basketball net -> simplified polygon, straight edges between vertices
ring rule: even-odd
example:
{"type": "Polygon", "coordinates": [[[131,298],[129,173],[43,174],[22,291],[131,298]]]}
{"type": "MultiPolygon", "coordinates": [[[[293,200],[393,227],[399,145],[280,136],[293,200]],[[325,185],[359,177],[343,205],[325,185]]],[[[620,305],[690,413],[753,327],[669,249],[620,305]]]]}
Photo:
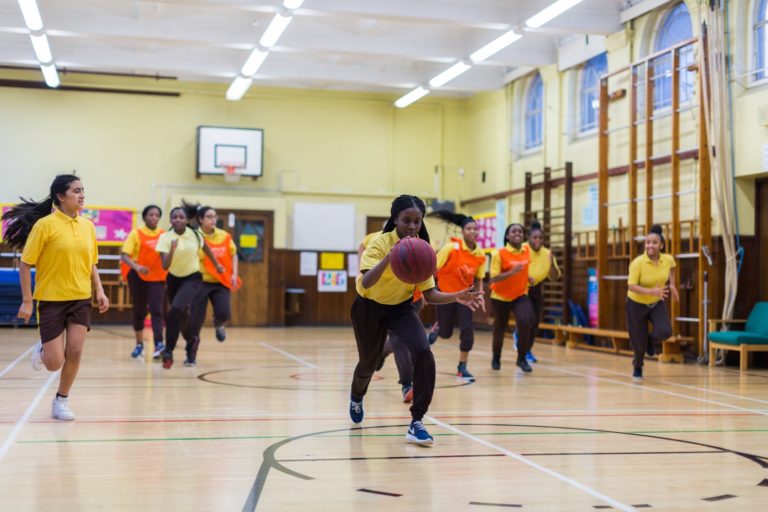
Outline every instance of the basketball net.
{"type": "Polygon", "coordinates": [[[241,177],[239,169],[236,165],[232,164],[224,164],[224,178],[226,182],[231,183],[239,182],[241,177]]]}

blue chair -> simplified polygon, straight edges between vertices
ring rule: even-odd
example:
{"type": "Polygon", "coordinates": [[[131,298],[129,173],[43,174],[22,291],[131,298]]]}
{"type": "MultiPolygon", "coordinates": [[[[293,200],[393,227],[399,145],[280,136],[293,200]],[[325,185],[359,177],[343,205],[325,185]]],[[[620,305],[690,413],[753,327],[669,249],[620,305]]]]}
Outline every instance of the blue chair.
{"type": "Polygon", "coordinates": [[[740,354],[740,371],[747,371],[751,352],[768,352],[768,302],[758,302],[753,308],[746,320],[709,320],[710,331],[715,331],[717,324],[745,324],[744,329],[712,332],[708,333],[709,345],[709,358],[710,366],[715,366],[715,350],[738,350],[740,354]]]}

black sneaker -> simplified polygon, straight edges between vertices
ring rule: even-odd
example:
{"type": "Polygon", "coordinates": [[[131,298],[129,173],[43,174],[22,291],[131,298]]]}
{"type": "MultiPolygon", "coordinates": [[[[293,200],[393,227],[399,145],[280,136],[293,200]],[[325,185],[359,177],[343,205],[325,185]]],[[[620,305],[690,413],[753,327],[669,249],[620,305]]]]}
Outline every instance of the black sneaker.
{"type": "Polygon", "coordinates": [[[352,419],[353,423],[358,424],[362,422],[364,417],[363,404],[362,400],[358,401],[351,399],[350,402],[350,406],[349,410],[351,419],[352,419]]]}
{"type": "Polygon", "coordinates": [[[475,378],[467,369],[466,363],[459,363],[457,370],[457,378],[466,382],[475,382],[475,378]]]}
{"type": "Polygon", "coordinates": [[[517,362],[516,364],[523,372],[528,373],[532,372],[532,369],[526,360],[522,360],[517,362]]]}
{"type": "Polygon", "coordinates": [[[494,354],[493,356],[491,365],[493,370],[500,370],[501,366],[500,354],[494,354]]]}
{"type": "Polygon", "coordinates": [[[437,331],[430,331],[428,334],[428,341],[430,345],[432,345],[436,342],[438,338],[438,335],[437,331]]]}
{"type": "Polygon", "coordinates": [[[220,342],[224,342],[226,339],[226,331],[224,326],[223,325],[215,328],[215,335],[216,339],[220,342]]]}
{"type": "Polygon", "coordinates": [[[643,374],[642,367],[635,367],[633,373],[633,380],[640,380],[640,382],[643,378],[643,374]]]}
{"type": "Polygon", "coordinates": [[[196,366],[196,362],[195,360],[191,360],[188,358],[184,361],[183,365],[186,367],[192,367],[196,366]]]}
{"type": "Polygon", "coordinates": [[[655,349],[653,341],[649,340],[647,344],[646,352],[648,356],[654,356],[655,352],[655,349]]]}

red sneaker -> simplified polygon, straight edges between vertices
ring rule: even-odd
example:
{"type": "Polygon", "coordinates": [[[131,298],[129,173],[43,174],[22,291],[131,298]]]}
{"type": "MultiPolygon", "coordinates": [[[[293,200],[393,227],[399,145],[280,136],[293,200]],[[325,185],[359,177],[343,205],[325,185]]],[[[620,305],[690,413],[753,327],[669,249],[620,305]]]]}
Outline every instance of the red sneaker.
{"type": "Polygon", "coordinates": [[[164,369],[169,369],[172,367],[173,363],[173,358],[164,356],[162,359],[162,365],[164,369]]]}
{"type": "Polygon", "coordinates": [[[411,386],[405,386],[403,390],[403,402],[406,403],[411,403],[413,400],[413,387],[411,386]]]}

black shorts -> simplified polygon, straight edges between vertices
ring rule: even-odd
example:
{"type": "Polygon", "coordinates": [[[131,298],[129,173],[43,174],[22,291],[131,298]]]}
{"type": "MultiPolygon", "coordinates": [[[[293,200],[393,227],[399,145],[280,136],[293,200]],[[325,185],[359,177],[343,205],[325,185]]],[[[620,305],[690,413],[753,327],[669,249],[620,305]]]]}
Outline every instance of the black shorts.
{"type": "Polygon", "coordinates": [[[61,335],[70,323],[80,324],[90,330],[92,310],[91,299],[86,299],[63,301],[38,301],[37,309],[39,333],[42,343],[49,342],[61,335]]]}

